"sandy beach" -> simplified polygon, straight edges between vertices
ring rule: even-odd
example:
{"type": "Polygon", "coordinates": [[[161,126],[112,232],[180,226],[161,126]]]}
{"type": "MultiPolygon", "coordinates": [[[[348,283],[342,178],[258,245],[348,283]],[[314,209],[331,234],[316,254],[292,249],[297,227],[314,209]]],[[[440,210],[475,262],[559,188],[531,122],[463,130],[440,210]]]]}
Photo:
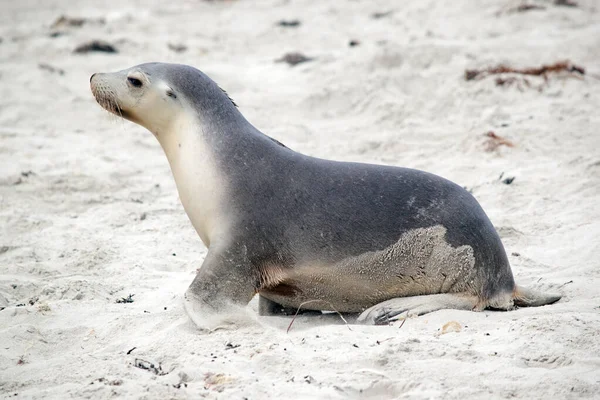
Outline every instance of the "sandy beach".
{"type": "MultiPolygon", "coordinates": [[[[575,399],[600,397],[600,63],[600,6],[595,0],[551,1],[362,1],[319,2],[306,0],[224,1],[155,1],[21,0],[0,3],[0,397],[22,399],[201,399],[575,399]],[[95,102],[88,84],[92,73],[120,70],[148,61],[183,63],[198,67],[224,88],[255,127],[295,150],[315,157],[410,167],[432,172],[466,187],[477,198],[501,236],[518,284],[564,295],[557,304],[508,312],[443,310],[384,326],[348,325],[335,314],[297,317],[288,332],[292,317],[263,317],[251,326],[205,333],[198,330],[184,312],[182,298],[207,252],[183,211],[166,157],[151,132],[110,115],[95,102]],[[283,60],[290,52],[304,55],[308,60],[293,66],[283,60]],[[497,75],[490,69],[502,65],[514,71],[497,75]],[[565,61],[564,68],[533,70],[565,61]],[[465,71],[487,71],[474,77],[465,71]]],[[[248,307],[256,314],[254,299],[248,307]]]]}

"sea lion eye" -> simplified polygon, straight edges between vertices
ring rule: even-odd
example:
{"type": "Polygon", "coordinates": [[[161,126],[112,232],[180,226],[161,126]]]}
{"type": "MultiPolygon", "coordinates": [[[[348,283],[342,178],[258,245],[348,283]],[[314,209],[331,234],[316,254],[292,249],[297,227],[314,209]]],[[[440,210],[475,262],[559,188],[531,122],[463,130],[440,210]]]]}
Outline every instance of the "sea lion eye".
{"type": "Polygon", "coordinates": [[[167,96],[174,98],[177,98],[176,94],[171,90],[169,90],[166,92],[167,96]]]}
{"type": "Polygon", "coordinates": [[[130,84],[135,87],[141,87],[142,85],[142,81],[136,78],[132,77],[128,77],[127,79],[130,84]]]}

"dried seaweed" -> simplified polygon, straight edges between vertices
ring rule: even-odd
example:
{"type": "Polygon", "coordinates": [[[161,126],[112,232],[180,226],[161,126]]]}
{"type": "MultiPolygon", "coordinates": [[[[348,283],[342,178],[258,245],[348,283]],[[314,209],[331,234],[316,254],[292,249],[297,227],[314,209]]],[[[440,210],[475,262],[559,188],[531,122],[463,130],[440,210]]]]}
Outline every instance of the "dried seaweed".
{"type": "Polygon", "coordinates": [[[522,68],[520,69],[501,64],[495,67],[492,67],[480,70],[475,69],[465,70],[465,80],[470,81],[470,80],[481,79],[491,75],[504,74],[510,73],[515,74],[537,76],[541,76],[547,79],[548,74],[564,72],[579,76],[585,74],[585,69],[568,61],[560,61],[553,64],[543,65],[540,67],[522,68]]]}
{"type": "Polygon", "coordinates": [[[515,145],[510,141],[498,135],[494,131],[490,131],[483,135],[489,138],[485,142],[484,147],[485,145],[485,151],[490,152],[495,151],[499,146],[515,147],[515,145]]]}

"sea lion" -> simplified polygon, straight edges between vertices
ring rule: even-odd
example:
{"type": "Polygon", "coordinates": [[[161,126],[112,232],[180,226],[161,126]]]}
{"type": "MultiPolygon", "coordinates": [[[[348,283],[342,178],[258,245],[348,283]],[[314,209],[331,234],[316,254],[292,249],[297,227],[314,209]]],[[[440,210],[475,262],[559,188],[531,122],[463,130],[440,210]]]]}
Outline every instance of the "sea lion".
{"type": "Polygon", "coordinates": [[[403,312],[421,314],[447,308],[470,310],[496,309],[509,310],[517,306],[540,306],[560,300],[560,295],[542,293],[516,285],[502,242],[492,224],[474,197],[463,188],[441,177],[414,169],[319,159],[296,152],[262,133],[247,121],[227,94],[205,74],[189,65],[149,63],[112,73],[94,74],[90,79],[92,91],[98,103],[108,111],[145,127],[155,135],[167,156],[184,209],[209,252],[185,296],[186,311],[199,328],[207,326],[236,307],[243,307],[258,293],[260,315],[276,313],[284,307],[359,313],[358,322],[381,324],[398,319],[403,312]]]}

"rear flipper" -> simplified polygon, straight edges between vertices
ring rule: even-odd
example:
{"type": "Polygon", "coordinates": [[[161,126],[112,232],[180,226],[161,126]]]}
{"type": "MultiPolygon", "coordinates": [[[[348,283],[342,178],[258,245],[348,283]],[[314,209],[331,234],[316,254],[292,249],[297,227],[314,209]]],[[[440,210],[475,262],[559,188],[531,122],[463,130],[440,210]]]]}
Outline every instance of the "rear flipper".
{"type": "Polygon", "coordinates": [[[516,306],[527,307],[533,307],[545,305],[554,303],[560,299],[561,295],[552,293],[548,294],[545,294],[533,289],[531,289],[519,286],[516,286],[513,296],[514,298],[514,303],[516,306]]]}
{"type": "Polygon", "coordinates": [[[365,324],[384,325],[404,317],[414,315],[421,315],[443,309],[454,309],[480,311],[486,308],[501,310],[512,310],[514,306],[527,307],[541,306],[554,303],[562,297],[558,294],[545,294],[532,289],[516,286],[512,295],[508,294],[501,295],[482,303],[478,297],[473,295],[457,293],[451,293],[395,298],[380,303],[366,310],[358,317],[357,322],[365,324]]]}
{"type": "Polygon", "coordinates": [[[475,310],[482,310],[478,307],[479,301],[478,296],[456,293],[448,293],[444,294],[427,295],[410,297],[401,297],[387,300],[365,310],[357,319],[357,323],[380,325],[388,324],[403,317],[402,313],[408,313],[403,316],[416,315],[420,315],[439,310],[444,309],[475,310]]]}

